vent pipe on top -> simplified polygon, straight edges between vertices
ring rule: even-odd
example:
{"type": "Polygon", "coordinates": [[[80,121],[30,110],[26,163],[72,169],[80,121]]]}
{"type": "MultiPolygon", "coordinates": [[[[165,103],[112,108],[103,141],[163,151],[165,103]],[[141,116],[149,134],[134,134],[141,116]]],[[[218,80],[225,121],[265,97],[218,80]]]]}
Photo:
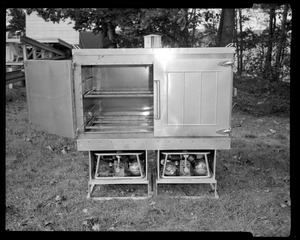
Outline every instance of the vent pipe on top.
{"type": "Polygon", "coordinates": [[[144,48],[160,48],[162,47],[161,40],[161,36],[159,35],[152,34],[144,36],[144,48]]]}

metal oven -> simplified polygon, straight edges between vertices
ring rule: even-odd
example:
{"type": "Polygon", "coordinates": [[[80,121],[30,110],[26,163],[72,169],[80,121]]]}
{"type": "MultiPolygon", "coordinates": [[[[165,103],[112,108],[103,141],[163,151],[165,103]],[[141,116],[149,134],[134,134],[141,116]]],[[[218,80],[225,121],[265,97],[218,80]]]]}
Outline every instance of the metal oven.
{"type": "Polygon", "coordinates": [[[232,89],[232,69],[234,48],[141,48],[139,49],[73,49],[72,60],[28,60],[25,64],[26,83],[30,122],[44,130],[62,136],[76,138],[78,151],[89,151],[89,188],[88,197],[92,198],[94,186],[103,184],[147,184],[149,198],[151,183],[155,188],[155,195],[160,184],[193,183],[209,183],[217,196],[216,165],[216,150],[230,148],[232,89]],[[148,168],[148,150],[156,150],[157,176],[152,180],[148,168]]]}

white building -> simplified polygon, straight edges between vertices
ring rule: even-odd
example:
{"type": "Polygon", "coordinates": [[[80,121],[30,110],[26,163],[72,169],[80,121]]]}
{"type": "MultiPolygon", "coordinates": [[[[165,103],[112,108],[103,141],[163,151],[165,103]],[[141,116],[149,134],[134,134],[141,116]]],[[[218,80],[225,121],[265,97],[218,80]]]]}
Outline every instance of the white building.
{"type": "Polygon", "coordinates": [[[70,44],[79,44],[79,32],[77,31],[73,28],[74,24],[74,22],[70,20],[61,21],[58,23],[53,23],[52,21],[46,22],[43,18],[38,16],[36,12],[32,12],[30,15],[26,14],[26,36],[35,40],[44,39],[58,38],[70,44]]]}

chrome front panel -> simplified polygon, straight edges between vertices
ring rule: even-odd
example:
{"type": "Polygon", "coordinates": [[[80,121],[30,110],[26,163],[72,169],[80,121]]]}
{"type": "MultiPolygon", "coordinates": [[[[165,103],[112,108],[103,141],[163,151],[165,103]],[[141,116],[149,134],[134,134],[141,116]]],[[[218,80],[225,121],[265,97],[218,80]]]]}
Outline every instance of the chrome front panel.
{"type": "Polygon", "coordinates": [[[222,67],[217,64],[224,59],[180,59],[180,55],[167,60],[158,58],[155,59],[155,73],[154,71],[155,80],[159,82],[159,91],[156,96],[159,101],[157,114],[161,116],[154,121],[155,136],[220,136],[217,132],[219,129],[230,128],[230,124],[232,81],[232,71],[231,67],[222,67]]]}

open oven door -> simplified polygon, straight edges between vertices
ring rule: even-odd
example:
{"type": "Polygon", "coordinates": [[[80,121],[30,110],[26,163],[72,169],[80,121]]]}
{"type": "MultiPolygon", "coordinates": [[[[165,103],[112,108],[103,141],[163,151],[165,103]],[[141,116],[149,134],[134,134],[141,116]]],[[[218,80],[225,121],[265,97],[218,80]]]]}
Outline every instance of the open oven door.
{"type": "Polygon", "coordinates": [[[197,137],[201,136],[206,137],[225,136],[229,136],[231,124],[232,94],[232,59],[217,59],[211,58],[203,59],[195,57],[193,59],[183,58],[179,54],[165,58],[156,57],[154,61],[154,100],[155,111],[154,130],[154,135],[162,137],[174,136],[187,137],[197,137]]]}
{"type": "Polygon", "coordinates": [[[24,65],[25,69],[27,97],[29,116],[29,120],[37,129],[61,136],[73,138],[75,137],[75,119],[73,116],[74,112],[74,98],[72,78],[72,60],[27,60],[24,65]]]}

